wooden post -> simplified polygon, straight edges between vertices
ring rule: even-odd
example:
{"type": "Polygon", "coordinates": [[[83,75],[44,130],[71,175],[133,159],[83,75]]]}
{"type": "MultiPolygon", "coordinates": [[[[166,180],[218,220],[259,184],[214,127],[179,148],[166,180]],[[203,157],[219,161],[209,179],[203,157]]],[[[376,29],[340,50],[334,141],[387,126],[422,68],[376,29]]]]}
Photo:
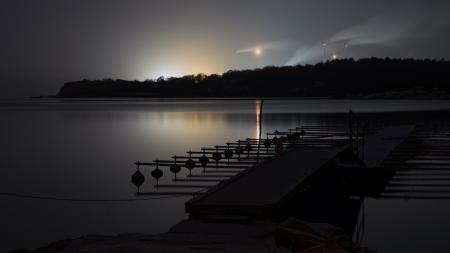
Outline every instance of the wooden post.
{"type": "Polygon", "coordinates": [[[348,120],[349,134],[349,140],[351,149],[353,150],[353,113],[351,109],[349,112],[348,120]]]}
{"type": "Polygon", "coordinates": [[[257,149],[257,156],[256,163],[259,163],[260,153],[261,136],[262,130],[262,114],[263,104],[264,100],[262,99],[261,99],[259,111],[259,137],[257,149]]]}

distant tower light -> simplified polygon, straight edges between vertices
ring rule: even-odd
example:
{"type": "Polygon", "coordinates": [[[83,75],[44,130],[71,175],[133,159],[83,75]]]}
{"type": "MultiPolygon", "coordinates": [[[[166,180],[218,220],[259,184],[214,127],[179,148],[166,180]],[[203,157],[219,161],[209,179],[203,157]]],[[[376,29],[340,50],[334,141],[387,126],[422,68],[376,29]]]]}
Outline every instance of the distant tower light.
{"type": "Polygon", "coordinates": [[[254,50],[254,54],[257,56],[261,55],[262,54],[262,50],[259,48],[255,48],[254,50]]]}
{"type": "Polygon", "coordinates": [[[332,57],[333,60],[337,60],[338,57],[337,54],[333,54],[332,57]]]}

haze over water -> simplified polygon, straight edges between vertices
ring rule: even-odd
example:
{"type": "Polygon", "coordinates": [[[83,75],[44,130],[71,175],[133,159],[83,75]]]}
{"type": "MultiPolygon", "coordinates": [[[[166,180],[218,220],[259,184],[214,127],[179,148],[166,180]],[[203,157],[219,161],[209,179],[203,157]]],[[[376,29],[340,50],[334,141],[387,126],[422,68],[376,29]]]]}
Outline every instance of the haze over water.
{"type": "MultiPolygon", "coordinates": [[[[67,198],[112,199],[134,198],[135,189],[129,179],[135,168],[132,162],[169,158],[175,154],[181,155],[191,149],[195,150],[249,137],[256,137],[258,133],[256,109],[258,101],[250,100],[71,100],[34,100],[30,101],[4,101],[0,103],[0,192],[5,192],[67,198]]],[[[71,202],[16,198],[0,196],[0,251],[18,248],[34,248],[60,239],[77,237],[88,234],[109,234],[139,232],[150,233],[164,232],[177,222],[187,217],[184,211],[184,202],[190,198],[184,197],[133,202],[71,202]]],[[[444,124],[450,116],[450,101],[392,101],[312,100],[265,100],[262,117],[262,133],[308,125],[346,125],[348,109],[353,109],[362,120],[374,124],[385,122],[392,124],[411,123],[444,124]]],[[[450,208],[448,201],[388,200],[369,200],[365,201],[366,228],[365,245],[380,252],[423,252],[437,245],[441,248],[449,248],[450,219],[448,215],[450,208]]],[[[147,170],[142,170],[146,176],[147,190],[152,181],[147,170]]]]}

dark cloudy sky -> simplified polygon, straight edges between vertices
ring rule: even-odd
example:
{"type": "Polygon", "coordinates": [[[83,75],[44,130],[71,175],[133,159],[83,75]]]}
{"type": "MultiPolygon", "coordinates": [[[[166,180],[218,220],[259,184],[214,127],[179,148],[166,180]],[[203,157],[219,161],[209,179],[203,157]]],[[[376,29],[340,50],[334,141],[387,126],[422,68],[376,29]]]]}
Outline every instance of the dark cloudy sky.
{"type": "Polygon", "coordinates": [[[219,73],[232,69],[256,68],[268,65],[289,65],[319,62],[324,57],[322,43],[327,43],[327,59],[335,54],[339,57],[352,57],[356,58],[373,56],[384,57],[450,58],[450,1],[405,0],[401,1],[376,0],[277,0],[251,1],[209,0],[171,0],[157,1],[121,0],[0,0],[0,29],[1,33],[0,56],[0,73],[1,97],[55,93],[63,82],[85,78],[93,79],[114,78],[143,80],[160,76],[178,76],[191,73],[219,73]],[[256,49],[262,50],[260,55],[255,54],[256,49]]]}

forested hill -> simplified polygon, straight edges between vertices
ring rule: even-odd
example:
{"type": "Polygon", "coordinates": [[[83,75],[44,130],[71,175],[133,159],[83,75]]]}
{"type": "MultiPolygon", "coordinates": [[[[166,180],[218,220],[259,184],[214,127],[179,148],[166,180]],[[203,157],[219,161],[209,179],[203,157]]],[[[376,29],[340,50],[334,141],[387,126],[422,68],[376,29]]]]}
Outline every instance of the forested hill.
{"type": "Polygon", "coordinates": [[[278,67],[268,67],[253,70],[229,71],[221,75],[192,75],[176,78],[160,78],[141,82],[109,79],[92,81],[87,80],[65,83],[56,96],[67,98],[94,97],[148,97],[165,98],[188,97],[327,97],[336,98],[367,97],[412,97],[419,96],[446,97],[450,92],[450,61],[440,60],[386,59],[372,58],[358,60],[348,59],[331,61],[314,65],[305,65],[278,67]]]}

